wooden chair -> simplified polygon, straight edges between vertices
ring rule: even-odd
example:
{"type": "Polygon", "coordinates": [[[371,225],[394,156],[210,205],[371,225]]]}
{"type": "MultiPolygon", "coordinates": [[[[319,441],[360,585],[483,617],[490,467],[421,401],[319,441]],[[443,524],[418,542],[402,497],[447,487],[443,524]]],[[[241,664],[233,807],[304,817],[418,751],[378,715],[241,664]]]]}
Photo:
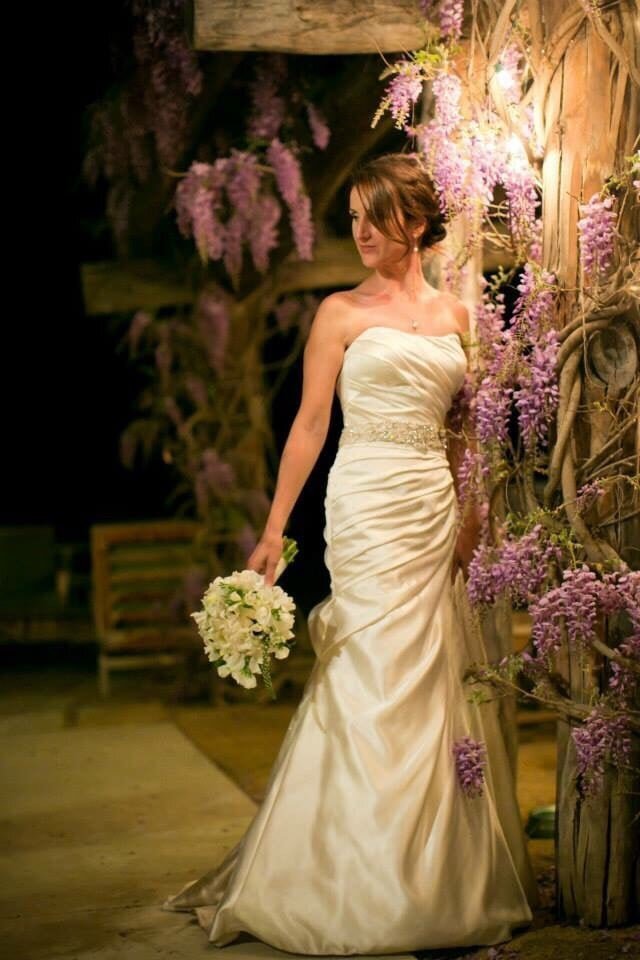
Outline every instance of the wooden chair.
{"type": "Polygon", "coordinates": [[[179,616],[176,606],[184,576],[191,565],[191,547],[199,525],[192,521],[162,521],[94,525],[91,529],[91,540],[94,618],[99,646],[98,663],[99,689],[102,697],[108,697],[110,671],[148,668],[152,666],[185,666],[187,658],[203,648],[195,623],[183,613],[179,616]]]}

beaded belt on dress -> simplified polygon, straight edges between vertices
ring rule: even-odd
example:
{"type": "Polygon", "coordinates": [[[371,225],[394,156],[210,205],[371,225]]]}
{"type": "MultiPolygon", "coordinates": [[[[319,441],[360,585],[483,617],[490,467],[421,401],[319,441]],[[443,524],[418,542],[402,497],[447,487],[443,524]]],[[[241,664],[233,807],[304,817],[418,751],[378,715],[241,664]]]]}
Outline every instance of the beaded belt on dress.
{"type": "Polygon", "coordinates": [[[339,439],[339,447],[346,443],[358,443],[381,440],[408,444],[425,451],[446,452],[447,440],[447,430],[443,427],[438,427],[435,423],[413,424],[403,421],[378,419],[356,427],[344,426],[339,439]]]}

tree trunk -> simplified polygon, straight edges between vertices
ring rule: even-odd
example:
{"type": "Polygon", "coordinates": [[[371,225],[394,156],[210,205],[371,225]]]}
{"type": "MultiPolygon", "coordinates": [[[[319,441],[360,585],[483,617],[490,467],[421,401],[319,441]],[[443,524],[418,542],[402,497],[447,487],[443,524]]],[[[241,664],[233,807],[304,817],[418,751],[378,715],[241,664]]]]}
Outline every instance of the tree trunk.
{"type": "MultiPolygon", "coordinates": [[[[587,19],[579,3],[562,6],[550,0],[529,4],[532,17],[541,14],[546,31],[546,59],[540,68],[536,100],[545,148],[543,172],[544,267],[555,273],[563,290],[560,326],[571,321],[584,307],[575,293],[579,279],[577,243],[578,201],[587,202],[612,174],[620,172],[625,156],[631,155],[638,124],[638,88],[629,76],[634,72],[634,49],[638,44],[638,26],[627,3],[608,6],[605,28],[587,19]]],[[[637,781],[627,771],[611,770],[605,778],[603,792],[597,798],[582,800],[576,790],[576,757],[568,722],[558,724],[557,821],[556,842],[558,916],[593,926],[614,926],[638,919],[640,897],[637,870],[640,836],[640,820],[632,821],[638,810],[637,781]]],[[[563,465],[563,499],[570,500],[579,465],[594,455],[608,439],[596,401],[605,396],[616,417],[624,416],[618,401],[624,394],[613,381],[617,372],[612,368],[603,381],[593,380],[593,371],[585,369],[585,357],[594,357],[588,347],[579,359],[580,403],[585,415],[576,419],[563,465]]],[[[588,704],[593,693],[606,689],[607,672],[598,654],[581,657],[577,651],[565,649],[557,664],[577,701],[588,704]]],[[[630,542],[631,527],[624,524],[603,529],[609,548],[622,555],[630,542]]],[[[610,646],[616,646],[612,623],[604,622],[602,637],[610,646]]],[[[609,437],[613,428],[609,417],[609,437]]]]}

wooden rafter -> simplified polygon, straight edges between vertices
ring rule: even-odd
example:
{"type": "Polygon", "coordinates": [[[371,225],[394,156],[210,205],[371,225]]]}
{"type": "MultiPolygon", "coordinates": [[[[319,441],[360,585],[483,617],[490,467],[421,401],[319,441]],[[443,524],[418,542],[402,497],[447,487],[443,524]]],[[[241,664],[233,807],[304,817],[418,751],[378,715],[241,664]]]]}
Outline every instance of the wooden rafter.
{"type": "Polygon", "coordinates": [[[338,0],[322,3],[311,0],[247,0],[240,4],[235,0],[191,0],[191,41],[195,49],[203,51],[264,51],[297,54],[344,54],[403,51],[420,48],[425,40],[425,27],[416,0],[376,0],[374,11],[371,0],[338,0]]]}
{"type": "MultiPolygon", "coordinates": [[[[193,303],[193,292],[181,277],[170,272],[165,264],[149,259],[125,262],[105,261],[86,263],[81,266],[81,279],[86,316],[107,315],[130,312],[140,309],[152,311],[162,307],[193,303]]],[[[313,262],[296,261],[292,255],[283,261],[273,275],[273,288],[275,295],[333,288],[347,288],[360,282],[370,273],[363,265],[350,238],[327,238],[316,243],[313,262]]],[[[511,256],[507,251],[492,250],[485,251],[483,270],[494,270],[501,264],[506,267],[510,266],[511,256]]]]}

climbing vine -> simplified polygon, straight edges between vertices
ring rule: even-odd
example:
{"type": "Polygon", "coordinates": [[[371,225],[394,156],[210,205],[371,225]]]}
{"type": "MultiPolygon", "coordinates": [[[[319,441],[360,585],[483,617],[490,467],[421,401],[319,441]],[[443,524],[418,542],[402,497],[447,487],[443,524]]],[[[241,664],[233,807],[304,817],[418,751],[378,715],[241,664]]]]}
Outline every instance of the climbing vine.
{"type": "MultiPolygon", "coordinates": [[[[482,280],[474,313],[468,378],[456,401],[456,430],[465,451],[456,478],[465,513],[475,508],[483,520],[481,540],[469,567],[468,594],[480,615],[502,597],[530,614],[532,627],[529,647],[490,666],[475,665],[467,679],[548,705],[572,723],[578,791],[586,798],[601,789],[607,764],[629,769],[637,761],[633,746],[640,732],[640,574],[631,544],[616,548],[609,532],[640,513],[637,436],[638,412],[638,220],[640,153],[624,157],[596,194],[577,198],[578,216],[574,236],[578,265],[577,287],[573,289],[545,267],[542,218],[545,156],[540,137],[543,90],[564,48],[542,63],[535,15],[527,4],[471,3],[468,21],[463,20],[463,3],[453,0],[424,0],[418,5],[429,26],[426,45],[387,65],[382,77],[388,81],[373,123],[389,110],[397,127],[407,134],[410,148],[425,156],[446,217],[463,225],[449,251],[443,282],[458,294],[479,248],[509,249],[513,266],[482,280]],[[610,331],[618,321],[617,335],[599,350],[625,348],[629,373],[622,388],[586,407],[584,400],[593,368],[585,348],[597,331],[610,331]],[[591,412],[607,417],[607,437],[599,448],[577,460],[566,451],[574,446],[579,416],[587,423],[591,412]],[[588,702],[574,697],[560,667],[565,650],[599,675],[588,702]],[[510,310],[505,307],[505,293],[511,285],[517,295],[510,310]],[[462,54],[460,43],[463,28],[469,40],[462,54]]],[[[611,40],[616,54],[632,70],[629,54],[613,41],[601,5],[595,1],[571,13],[572,36],[586,18],[611,40]]]]}

